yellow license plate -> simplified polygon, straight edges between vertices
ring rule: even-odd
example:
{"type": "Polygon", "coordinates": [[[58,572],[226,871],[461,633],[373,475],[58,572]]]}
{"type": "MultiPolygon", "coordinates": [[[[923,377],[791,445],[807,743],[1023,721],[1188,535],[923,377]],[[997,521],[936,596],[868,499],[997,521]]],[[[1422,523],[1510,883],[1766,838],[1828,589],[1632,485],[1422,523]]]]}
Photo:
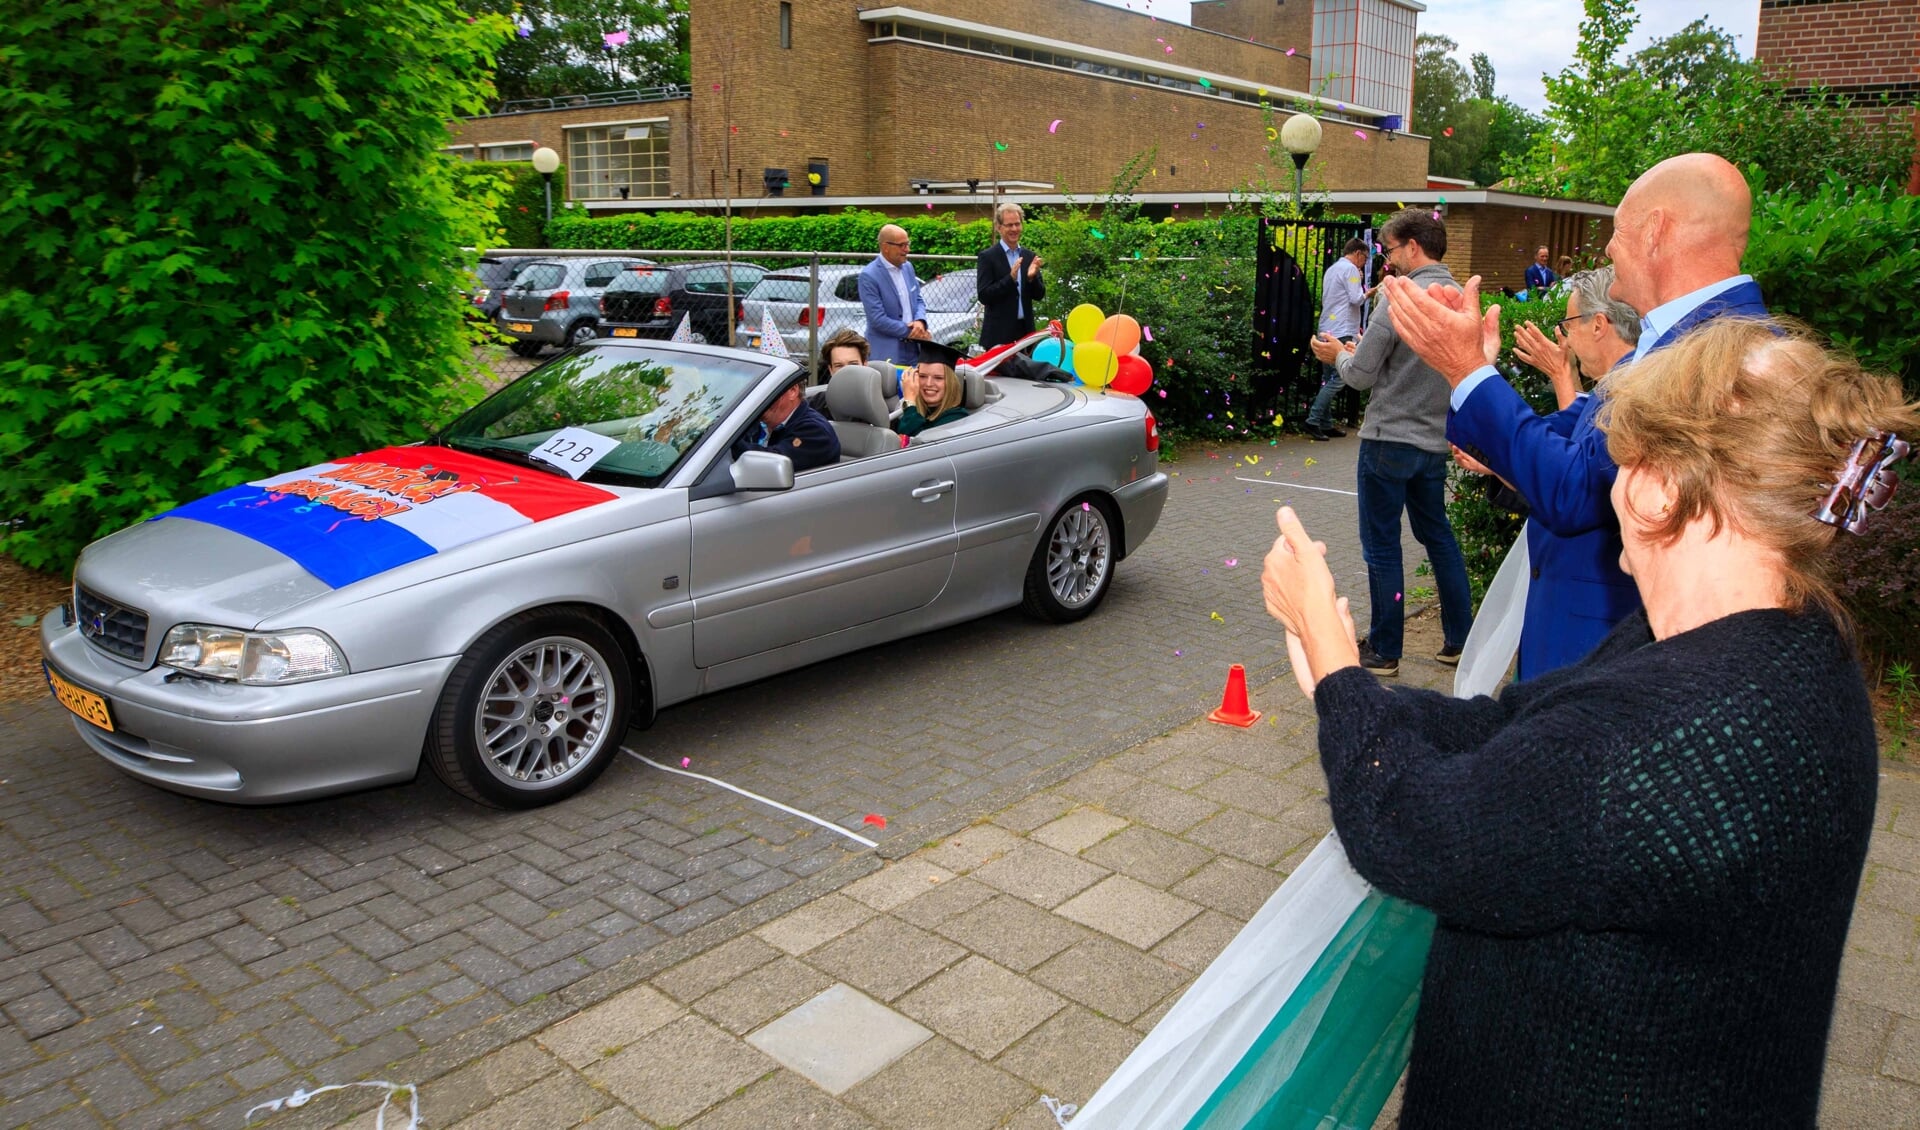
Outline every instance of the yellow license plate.
{"type": "Polygon", "coordinates": [[[634,328],[613,328],[611,336],[622,338],[637,338],[639,332],[634,328]]]}
{"type": "Polygon", "coordinates": [[[755,336],[750,339],[750,348],[756,349],[761,348],[762,340],[759,336],[755,336]]]}
{"type": "Polygon", "coordinates": [[[43,662],[43,668],[54,695],[61,704],[83,719],[109,732],[113,732],[114,728],[106,700],[101,695],[84,689],[70,682],[43,662]]]}
{"type": "Polygon", "coordinates": [[[529,333],[533,332],[533,325],[529,323],[519,323],[508,323],[508,329],[513,332],[522,333],[529,333]]]}

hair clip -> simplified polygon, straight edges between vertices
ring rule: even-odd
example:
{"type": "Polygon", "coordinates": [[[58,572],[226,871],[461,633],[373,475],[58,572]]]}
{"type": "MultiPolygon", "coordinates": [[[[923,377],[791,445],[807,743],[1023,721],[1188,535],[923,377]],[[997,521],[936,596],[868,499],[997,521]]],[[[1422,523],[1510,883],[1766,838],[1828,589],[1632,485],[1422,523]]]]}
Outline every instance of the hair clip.
{"type": "Polygon", "coordinates": [[[1869,511],[1885,507],[1894,494],[1896,483],[1893,464],[1909,455],[1910,445],[1891,432],[1875,433],[1856,441],[1838,478],[1819,508],[1810,514],[1815,520],[1855,534],[1862,534],[1869,511]]]}

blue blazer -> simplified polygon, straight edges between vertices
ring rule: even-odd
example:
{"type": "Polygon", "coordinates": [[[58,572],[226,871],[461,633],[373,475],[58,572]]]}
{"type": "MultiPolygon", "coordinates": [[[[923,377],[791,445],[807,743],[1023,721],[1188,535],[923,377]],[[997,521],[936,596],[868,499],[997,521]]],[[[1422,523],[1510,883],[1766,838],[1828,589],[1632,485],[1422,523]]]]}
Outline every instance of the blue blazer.
{"type": "Polygon", "coordinates": [[[877,256],[858,275],[858,291],[866,320],[865,336],[868,340],[872,357],[906,365],[917,363],[918,344],[905,338],[912,321],[926,322],[927,313],[920,286],[910,262],[902,266],[911,307],[911,312],[901,311],[898,295],[885,260],[877,256]]]}
{"type": "MultiPolygon", "coordinates": [[[[1533,509],[1526,529],[1532,570],[1519,652],[1519,679],[1529,679],[1580,660],[1641,603],[1636,587],[1619,566],[1622,544],[1609,496],[1618,470],[1607,451],[1605,435],[1593,425],[1600,395],[1585,396],[1561,412],[1541,417],[1503,378],[1483,380],[1448,420],[1447,437],[1515,486],[1533,509]]],[[[1747,282],[1713,297],[1680,320],[1658,340],[1643,343],[1619,364],[1668,346],[1697,325],[1718,316],[1768,317],[1759,286],[1747,282]]]]}

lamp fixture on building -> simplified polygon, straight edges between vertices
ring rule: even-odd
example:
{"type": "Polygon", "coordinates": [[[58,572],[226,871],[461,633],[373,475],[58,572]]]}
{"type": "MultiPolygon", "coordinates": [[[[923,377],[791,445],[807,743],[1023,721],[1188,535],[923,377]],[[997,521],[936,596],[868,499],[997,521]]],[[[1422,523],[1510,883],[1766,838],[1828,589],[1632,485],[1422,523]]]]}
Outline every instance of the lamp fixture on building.
{"type": "Polygon", "coordinates": [[[1295,186],[1294,199],[1296,212],[1300,212],[1304,169],[1306,163],[1316,150],[1322,139],[1322,128],[1318,120],[1308,114],[1300,113],[1292,116],[1282,127],[1280,139],[1285,149],[1291,154],[1295,167],[1295,186]]]}
{"type": "Polygon", "coordinates": [[[537,172],[541,173],[544,179],[545,199],[545,222],[550,225],[552,215],[552,187],[553,177],[560,165],[560,158],[556,151],[549,147],[543,146],[535,150],[532,156],[532,163],[537,172]]]}
{"type": "Polygon", "coordinates": [[[789,185],[789,179],[788,170],[784,168],[764,167],[763,172],[763,184],[769,196],[782,196],[789,185]]]}
{"type": "Polygon", "coordinates": [[[1380,119],[1379,128],[1388,142],[1393,142],[1395,132],[1403,129],[1403,118],[1399,115],[1386,115],[1380,119]]]}
{"type": "Polygon", "coordinates": [[[980,182],[979,178],[975,177],[970,177],[965,180],[970,193],[977,193],[980,182]]]}
{"type": "Polygon", "coordinates": [[[917,194],[928,194],[930,191],[930,182],[923,179],[914,179],[909,181],[911,189],[917,194]]]}

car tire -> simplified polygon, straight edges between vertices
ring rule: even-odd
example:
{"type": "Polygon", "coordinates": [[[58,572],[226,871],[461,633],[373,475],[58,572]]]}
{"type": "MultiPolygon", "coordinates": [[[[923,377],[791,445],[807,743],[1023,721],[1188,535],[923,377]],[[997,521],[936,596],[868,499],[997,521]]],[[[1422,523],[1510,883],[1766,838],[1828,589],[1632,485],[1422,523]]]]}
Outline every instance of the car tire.
{"type": "Polygon", "coordinates": [[[1111,583],[1115,562],[1117,525],[1109,503],[1099,495],[1074,499],[1053,517],[1037,547],[1026,574],[1022,607],[1032,615],[1056,623],[1070,623],[1086,617],[1101,603],[1111,583]]]}
{"type": "Polygon", "coordinates": [[[489,630],[468,649],[450,675],[435,711],[425,754],[430,767],[448,787],[480,803],[499,808],[522,809],[546,805],[573,795],[591,784],[616,757],[627,730],[633,696],[632,672],[625,650],[599,622],[580,611],[547,608],[519,614],[489,630]]]}
{"type": "Polygon", "coordinates": [[[576,322],[568,329],[565,342],[565,347],[570,348],[595,340],[598,336],[595,322],[589,319],[576,322]]]}
{"type": "Polygon", "coordinates": [[[542,348],[542,343],[535,341],[520,341],[516,340],[509,343],[510,352],[520,357],[531,358],[537,356],[542,348]]]}

